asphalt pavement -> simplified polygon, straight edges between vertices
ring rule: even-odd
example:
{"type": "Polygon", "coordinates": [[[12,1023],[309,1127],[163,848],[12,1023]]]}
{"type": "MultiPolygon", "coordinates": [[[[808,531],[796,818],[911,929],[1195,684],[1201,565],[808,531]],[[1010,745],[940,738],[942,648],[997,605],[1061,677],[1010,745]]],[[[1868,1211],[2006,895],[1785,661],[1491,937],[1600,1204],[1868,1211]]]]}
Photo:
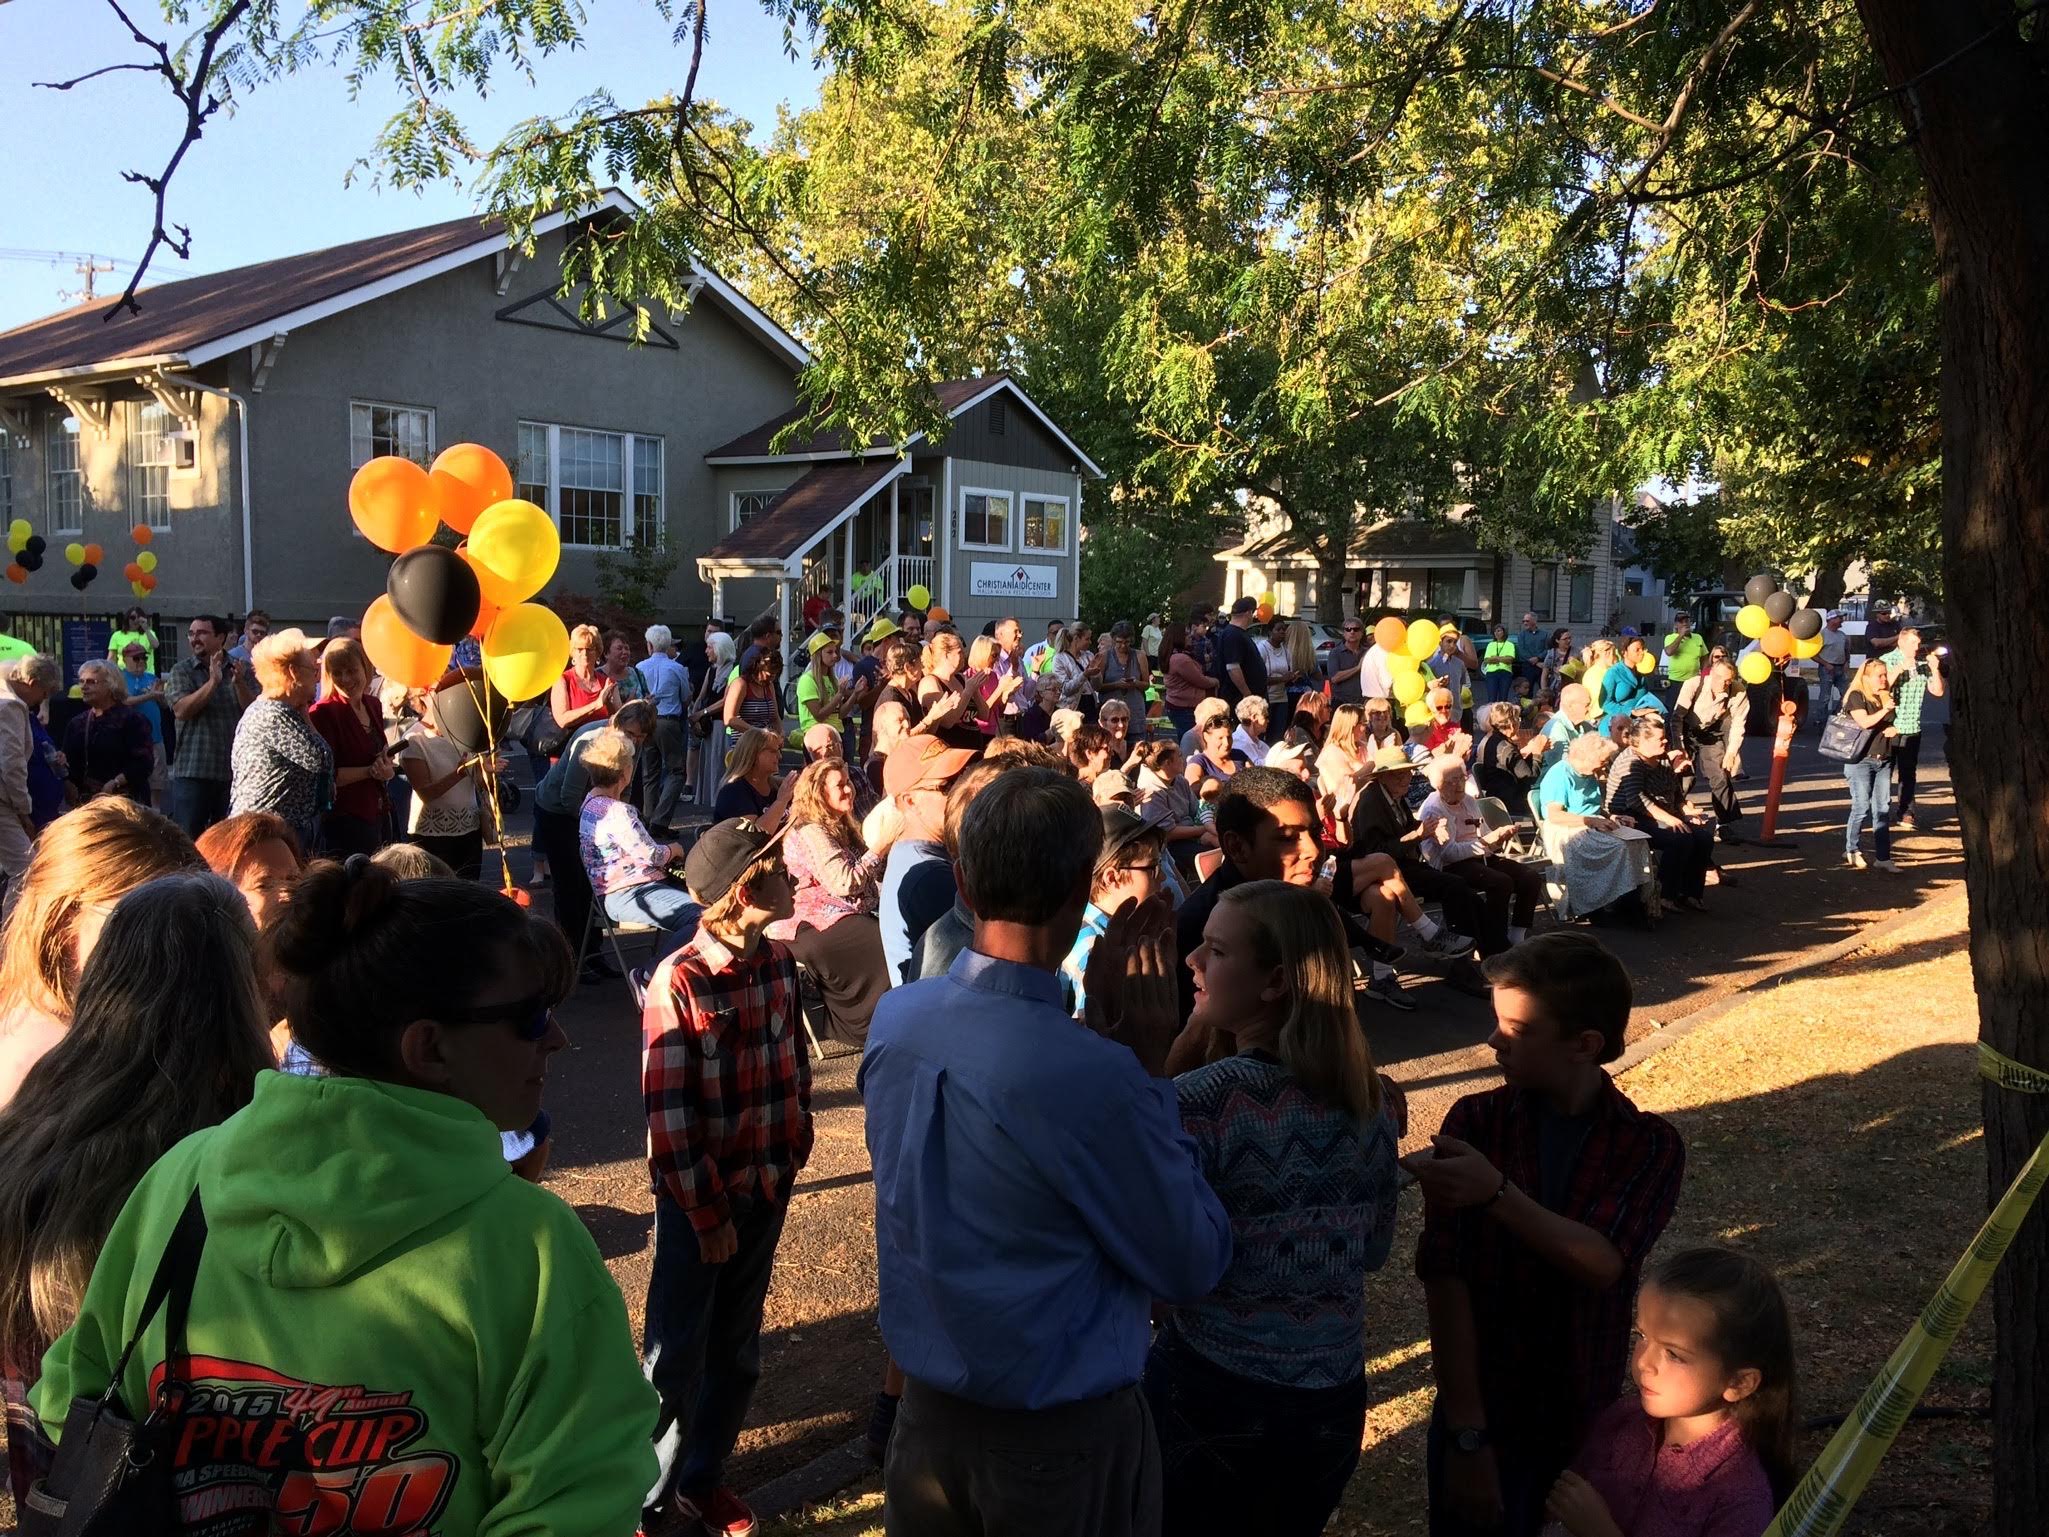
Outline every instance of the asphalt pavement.
{"type": "MultiPolygon", "coordinates": [[[[1897,839],[1898,874],[1846,868],[1842,856],[1847,793],[1839,765],[1817,756],[1812,728],[1796,739],[1781,807],[1778,846],[1720,846],[1727,883],[1709,891],[1707,913],[1671,912],[1655,932],[1603,928],[1601,937],[1626,963],[1637,986],[1631,1037],[1648,1035],[1962,880],[1963,867],[1942,743],[1945,712],[1931,699],[1925,727],[1919,806],[1923,829],[1897,839]]],[[[861,1430],[881,1374],[884,1353],[876,1326],[872,1188],[851,1056],[819,1063],[815,1075],[816,1150],[796,1189],[764,1321],[762,1383],[729,1476],[736,1488],[751,1490],[845,1443],[861,1430]]],[[[548,1095],[556,1143],[546,1184],[579,1210],[621,1286],[637,1330],[642,1312],[651,1258],[651,1207],[639,1089],[639,1024],[623,982],[582,987],[561,1013],[573,1044],[551,1069],[548,1095]]],[[[1374,1057],[1409,1093],[1411,1146],[1429,1136],[1457,1096],[1497,1084],[1487,1004],[1419,972],[1407,979],[1421,1007],[1409,1014],[1362,1001],[1360,1009],[1374,1057]]],[[[1755,837],[1769,766],[1769,739],[1753,739],[1745,746],[1742,796],[1755,837]]]]}

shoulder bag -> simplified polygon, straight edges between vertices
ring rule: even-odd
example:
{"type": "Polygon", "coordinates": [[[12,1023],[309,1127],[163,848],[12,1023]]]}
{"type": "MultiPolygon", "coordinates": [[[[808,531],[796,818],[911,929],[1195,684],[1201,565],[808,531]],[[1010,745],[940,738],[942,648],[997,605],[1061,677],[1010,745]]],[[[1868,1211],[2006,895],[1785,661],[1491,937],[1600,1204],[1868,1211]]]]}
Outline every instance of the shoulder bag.
{"type": "Polygon", "coordinates": [[[1848,764],[1862,761],[1869,753],[1877,732],[1857,725],[1846,710],[1832,716],[1824,727],[1817,749],[1822,756],[1848,764]]]}
{"type": "Polygon", "coordinates": [[[110,1374],[109,1386],[96,1398],[80,1396],[69,1407],[59,1445],[47,1475],[34,1483],[18,1515],[20,1537],[153,1537],[180,1531],[171,1459],[182,1394],[178,1390],[187,1362],[185,1335],[189,1306],[206,1235],[206,1223],[199,1193],[195,1187],[163,1252],[134,1330],[110,1374]],[[120,1397],[121,1379],[137,1346],[160,1308],[166,1309],[164,1375],[148,1415],[139,1422],[131,1418],[120,1397]]]}

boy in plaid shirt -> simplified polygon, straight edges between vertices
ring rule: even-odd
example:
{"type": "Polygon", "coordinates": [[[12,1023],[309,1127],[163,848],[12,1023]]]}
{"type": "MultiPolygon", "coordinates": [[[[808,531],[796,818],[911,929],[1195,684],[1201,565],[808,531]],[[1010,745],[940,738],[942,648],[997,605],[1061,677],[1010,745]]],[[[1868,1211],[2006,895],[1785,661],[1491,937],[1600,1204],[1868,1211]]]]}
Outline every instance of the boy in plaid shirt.
{"type": "Polygon", "coordinates": [[[687,885],[704,909],[696,936],[661,964],[648,991],[643,1022],[643,1088],[655,1201],[655,1250],[644,1325],[644,1367],[661,1400],[655,1436],[660,1478],[644,1500],[645,1529],[745,1533],[754,1530],[753,1514],[720,1480],[723,1461],[733,1447],[759,1377],[759,1338],[765,1298],[794,1180],[812,1148],[810,1066],[801,1031],[797,975],[789,949],[764,935],[768,924],[791,915],[794,893],[776,841],[747,819],[732,819],[706,830],[684,862],[687,885]]]}

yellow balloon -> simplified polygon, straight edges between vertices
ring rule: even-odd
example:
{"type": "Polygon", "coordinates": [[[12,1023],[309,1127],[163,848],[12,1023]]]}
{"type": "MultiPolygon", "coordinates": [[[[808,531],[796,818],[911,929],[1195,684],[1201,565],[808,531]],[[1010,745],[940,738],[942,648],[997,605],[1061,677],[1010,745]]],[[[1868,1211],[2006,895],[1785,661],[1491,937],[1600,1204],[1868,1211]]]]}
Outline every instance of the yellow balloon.
{"type": "Polygon", "coordinates": [[[1811,659],[1819,655],[1823,642],[1823,636],[1818,633],[1809,639],[1795,639],[1793,656],[1800,659],[1811,659]]]}
{"type": "Polygon", "coordinates": [[[1407,707],[1404,717],[1406,725],[1412,728],[1431,725],[1435,719],[1428,704],[1420,700],[1407,707]]]}
{"type": "MultiPolygon", "coordinates": [[[[494,504],[479,515],[468,536],[466,555],[477,576],[484,600],[507,609],[533,596],[553,577],[560,558],[560,537],[552,521],[540,507],[524,500],[512,499],[494,504]]],[[[512,698],[531,697],[502,687],[502,691],[512,698]]]]}
{"type": "Polygon", "coordinates": [[[1259,602],[1261,606],[1271,609],[1278,607],[1278,593],[1271,589],[1259,594],[1259,602]]]}
{"type": "Polygon", "coordinates": [[[1762,685],[1770,679],[1773,669],[1771,661],[1761,652],[1753,652],[1741,658],[1738,668],[1740,677],[1747,683],[1753,685],[1762,685]]]}
{"type": "Polygon", "coordinates": [[[135,563],[144,573],[155,572],[158,564],[158,558],[155,552],[150,550],[144,550],[138,553],[135,563]]]}
{"type": "Polygon", "coordinates": [[[1425,689],[1425,684],[1420,672],[1412,666],[1410,672],[1393,674],[1392,688],[1395,701],[1406,708],[1421,699],[1425,689]]]}
{"type": "Polygon", "coordinates": [[[526,701],[547,691],[569,662],[569,635],[561,619],[550,609],[540,604],[518,603],[499,612],[482,642],[484,670],[492,685],[509,700],[526,701]]]}
{"type": "Polygon", "coordinates": [[[1595,704],[1599,705],[1601,685],[1609,664],[1602,663],[1586,667],[1579,681],[1588,691],[1595,704]]]}
{"type": "Polygon", "coordinates": [[[928,609],[931,605],[931,595],[929,589],[923,584],[913,584],[904,595],[912,608],[923,610],[928,609]]]}
{"type": "Polygon", "coordinates": [[[1584,681],[1584,675],[1587,669],[1587,664],[1583,661],[1575,658],[1563,664],[1560,669],[1561,675],[1569,681],[1584,681]]]}
{"type": "Polygon", "coordinates": [[[1421,663],[1403,650],[1389,653],[1387,658],[1388,668],[1391,677],[1420,676],[1421,663]]]}
{"type": "Polygon", "coordinates": [[[1657,659],[1647,651],[1638,658],[1635,669],[1641,674],[1649,675],[1655,672],[1657,668],[1657,659]]]}
{"type": "Polygon", "coordinates": [[[1461,688],[1460,693],[1460,708],[1470,708],[1474,702],[1472,691],[1469,685],[1461,688]]]}
{"type": "Polygon", "coordinates": [[[1735,619],[1736,627],[1743,636],[1750,639],[1760,638],[1770,626],[1771,620],[1762,606],[1748,603],[1740,609],[1735,619]]]}
{"type": "Polygon", "coordinates": [[[1442,632],[1436,623],[1427,619],[1418,619],[1411,622],[1406,633],[1406,650],[1413,659],[1420,661],[1432,655],[1438,648],[1442,632]]]}

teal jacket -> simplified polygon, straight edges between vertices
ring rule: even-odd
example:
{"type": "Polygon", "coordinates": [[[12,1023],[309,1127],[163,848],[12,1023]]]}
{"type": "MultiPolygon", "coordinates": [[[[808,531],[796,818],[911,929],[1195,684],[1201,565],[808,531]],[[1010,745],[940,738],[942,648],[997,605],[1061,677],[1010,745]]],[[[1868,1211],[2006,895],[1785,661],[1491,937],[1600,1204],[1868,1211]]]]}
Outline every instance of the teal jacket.
{"type": "MultiPolygon", "coordinates": [[[[510,1173],[495,1128],[473,1107],[449,1096],[356,1078],[262,1074],[245,1110],[180,1142],[151,1168],[125,1205],[100,1255],[75,1325],[47,1351],[33,1406],[54,1438],[74,1396],[101,1393],[139,1314],[151,1276],[196,1181],[209,1225],[186,1337],[192,1360],[174,1455],[188,1529],[214,1514],[275,1507],[282,1531],[630,1537],[657,1472],[651,1442],[657,1399],[642,1377],[619,1290],[575,1213],[558,1198],[510,1173]]],[[[161,1312],[119,1384],[126,1409],[139,1414],[153,1401],[164,1352],[161,1312]]]]}

